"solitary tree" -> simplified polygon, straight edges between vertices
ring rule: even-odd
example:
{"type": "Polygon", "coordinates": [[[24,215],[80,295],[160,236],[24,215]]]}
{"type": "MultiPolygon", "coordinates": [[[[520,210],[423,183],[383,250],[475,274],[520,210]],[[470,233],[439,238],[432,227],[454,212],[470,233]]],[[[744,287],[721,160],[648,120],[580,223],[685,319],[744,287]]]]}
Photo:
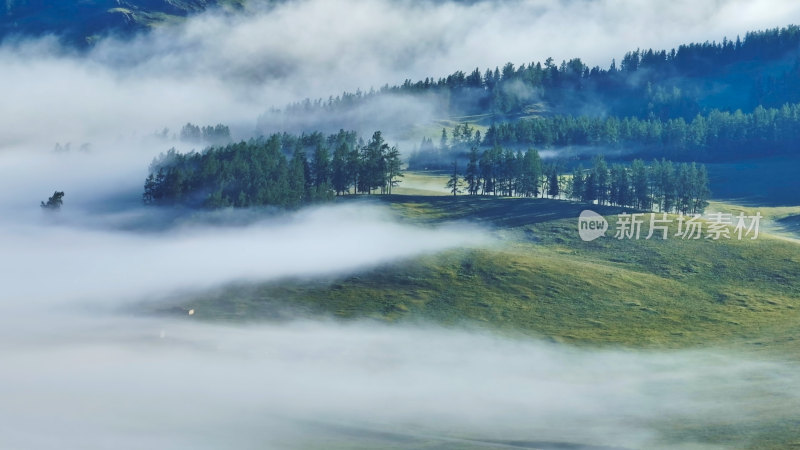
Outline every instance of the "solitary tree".
{"type": "Polygon", "coordinates": [[[63,199],[64,193],[63,191],[55,191],[53,195],[49,197],[46,203],[42,201],[40,207],[51,210],[59,210],[63,203],[63,199]]]}

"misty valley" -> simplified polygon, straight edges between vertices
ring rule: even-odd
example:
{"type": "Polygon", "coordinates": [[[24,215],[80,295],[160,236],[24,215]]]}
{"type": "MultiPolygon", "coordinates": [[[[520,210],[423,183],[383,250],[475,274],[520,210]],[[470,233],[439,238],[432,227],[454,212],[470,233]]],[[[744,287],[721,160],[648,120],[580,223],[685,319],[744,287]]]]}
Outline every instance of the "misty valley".
{"type": "Polygon", "coordinates": [[[0,449],[790,449],[800,447],[800,152],[800,5],[790,1],[533,1],[381,0],[81,1],[7,0],[0,9],[0,284],[0,449]]]}

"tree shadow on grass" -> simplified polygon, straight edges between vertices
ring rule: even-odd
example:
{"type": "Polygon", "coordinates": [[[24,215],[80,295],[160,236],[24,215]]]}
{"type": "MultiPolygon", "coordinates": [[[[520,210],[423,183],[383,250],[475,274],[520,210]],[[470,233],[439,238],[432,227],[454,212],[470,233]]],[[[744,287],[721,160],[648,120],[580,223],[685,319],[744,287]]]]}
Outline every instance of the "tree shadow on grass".
{"type": "Polygon", "coordinates": [[[515,198],[487,196],[431,196],[394,195],[382,197],[382,200],[391,204],[412,204],[435,210],[434,216],[436,221],[450,220],[462,220],[467,219],[491,224],[503,227],[515,227],[564,219],[573,219],[577,220],[581,212],[588,209],[603,215],[614,215],[624,212],[630,212],[635,211],[629,208],[606,206],[554,199],[532,198],[515,198]]]}

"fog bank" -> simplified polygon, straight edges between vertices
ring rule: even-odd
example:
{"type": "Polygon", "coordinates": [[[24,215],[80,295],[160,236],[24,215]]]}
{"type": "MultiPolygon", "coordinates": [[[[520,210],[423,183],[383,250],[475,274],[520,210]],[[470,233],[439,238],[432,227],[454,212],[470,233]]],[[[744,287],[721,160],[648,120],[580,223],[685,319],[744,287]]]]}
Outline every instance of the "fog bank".
{"type": "Polygon", "coordinates": [[[169,320],[105,318],[79,321],[80,326],[60,327],[70,335],[3,336],[4,368],[0,372],[0,446],[7,448],[240,448],[301,448],[342,445],[348,448],[446,446],[454,448],[502,447],[501,441],[527,442],[527,448],[554,448],[554,443],[632,448],[694,448],[704,433],[723,433],[731,425],[750,432],[758,424],[779,422],[798,410],[798,372],[794,366],[748,360],[711,351],[657,352],[588,351],[525,340],[504,339],[482,333],[435,329],[306,323],[232,328],[169,320]]]}

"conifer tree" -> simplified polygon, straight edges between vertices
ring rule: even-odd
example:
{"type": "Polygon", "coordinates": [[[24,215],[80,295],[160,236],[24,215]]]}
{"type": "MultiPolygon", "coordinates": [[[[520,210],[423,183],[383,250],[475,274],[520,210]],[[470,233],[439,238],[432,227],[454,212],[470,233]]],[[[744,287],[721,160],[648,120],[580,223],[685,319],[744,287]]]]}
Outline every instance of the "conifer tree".
{"type": "Polygon", "coordinates": [[[466,168],[465,178],[464,178],[467,185],[467,190],[470,195],[477,195],[477,194],[481,187],[480,177],[479,162],[478,150],[476,146],[472,146],[469,155],[469,161],[466,168]]]}
{"type": "Polygon", "coordinates": [[[453,161],[452,165],[453,171],[446,185],[446,186],[453,195],[454,196],[462,192],[461,190],[462,182],[460,176],[458,172],[457,162],[453,161]]]}

